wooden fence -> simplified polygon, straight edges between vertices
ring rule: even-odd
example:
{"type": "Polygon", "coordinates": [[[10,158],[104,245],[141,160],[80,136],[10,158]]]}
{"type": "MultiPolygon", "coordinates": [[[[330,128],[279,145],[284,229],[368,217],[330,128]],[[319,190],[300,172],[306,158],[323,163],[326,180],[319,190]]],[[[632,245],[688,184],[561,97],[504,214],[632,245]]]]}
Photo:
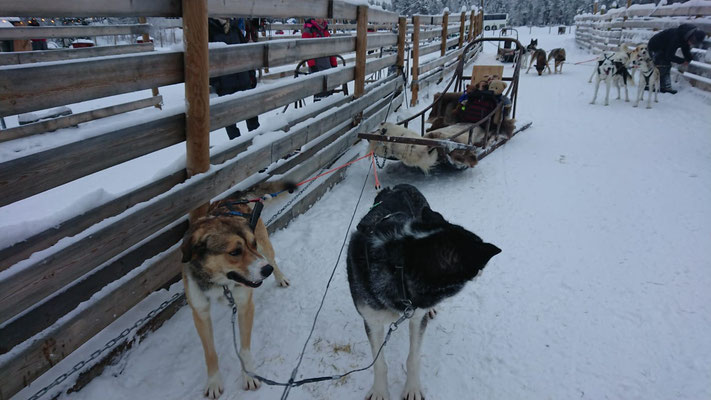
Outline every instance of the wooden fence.
{"type": "MultiPolygon", "coordinates": [[[[711,6],[695,1],[656,7],[652,4],[646,5],[633,5],[628,8],[619,8],[611,10],[604,14],[583,14],[575,17],[576,31],[576,41],[579,46],[598,52],[617,49],[623,43],[627,43],[633,46],[647,42],[657,31],[678,26],[683,23],[692,23],[711,36],[711,6]]],[[[706,53],[711,46],[711,41],[707,38],[700,49],[691,49],[694,59],[687,68],[677,68],[672,69],[689,80],[691,84],[707,91],[711,91],[711,57],[706,53]]]]}
{"type": "MultiPolygon", "coordinates": [[[[185,36],[186,51],[145,52],[73,59],[53,63],[19,62],[0,67],[0,117],[184,82],[189,109],[157,110],[150,116],[92,137],[0,162],[0,206],[11,204],[75,180],[185,141],[188,164],[169,171],[161,178],[93,208],[0,251],[0,400],[8,399],[153,292],[176,281],[182,266],[176,245],[188,227],[187,214],[198,216],[201,206],[231,190],[259,171],[270,167],[263,180],[275,175],[298,182],[331,164],[358,140],[357,133],[371,131],[404,101],[405,82],[400,72],[405,70],[406,48],[411,46],[414,55],[430,52],[426,40],[434,40],[441,55],[421,64],[418,56],[412,60],[413,93],[450,71],[466,41],[481,34],[481,14],[461,13],[456,24],[448,24],[448,16],[416,16],[408,29],[407,19],[392,13],[335,0],[294,0],[286,8],[281,0],[239,1],[188,1],[160,0],[145,2],[106,0],[79,2],[72,0],[0,0],[0,8],[8,15],[67,17],[100,16],[183,17],[183,22],[196,36],[185,36]],[[355,35],[317,39],[268,41],[207,49],[205,16],[319,17],[357,21],[355,35]],[[354,94],[313,106],[306,112],[286,114],[281,136],[268,143],[245,140],[219,152],[209,153],[209,132],[264,113],[352,81],[356,90],[354,94]],[[267,90],[258,89],[207,100],[208,77],[293,64],[305,59],[354,52],[354,64],[275,83],[267,90]],[[393,48],[379,58],[367,58],[367,50],[393,48]],[[304,146],[304,150],[275,167],[271,165],[304,146]],[[389,32],[367,32],[369,26],[388,28],[389,32]],[[396,66],[397,74],[376,74],[396,66]],[[420,24],[442,28],[420,31],[420,24]],[[410,46],[407,42],[407,30],[412,28],[410,46]],[[68,244],[57,243],[72,236],[68,244]]],[[[272,231],[286,226],[291,218],[307,209],[339,176],[335,176],[318,185],[267,228],[272,231]]],[[[169,307],[154,319],[167,319],[178,307],[169,307]]],[[[74,115],[76,124],[93,116],[74,115]]]]}

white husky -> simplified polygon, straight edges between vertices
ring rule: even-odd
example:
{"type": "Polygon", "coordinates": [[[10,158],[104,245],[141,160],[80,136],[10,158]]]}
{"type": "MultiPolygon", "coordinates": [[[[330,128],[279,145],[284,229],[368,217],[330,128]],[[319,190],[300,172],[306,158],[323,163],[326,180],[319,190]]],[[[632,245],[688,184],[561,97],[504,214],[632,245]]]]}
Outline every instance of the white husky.
{"type": "MultiPolygon", "coordinates": [[[[386,158],[394,158],[400,160],[407,166],[420,168],[426,175],[437,162],[438,158],[437,151],[426,146],[421,145],[398,143],[394,143],[382,141],[371,141],[369,151],[374,151],[375,155],[386,158]]],[[[422,138],[419,134],[402,126],[391,123],[383,123],[379,129],[379,133],[386,136],[399,137],[422,138]]]]}
{"type": "Polygon", "coordinates": [[[637,49],[640,50],[634,53],[632,63],[634,68],[639,69],[640,73],[637,95],[634,105],[634,108],[638,106],[639,101],[643,99],[645,85],[647,86],[650,92],[648,96],[647,104],[646,108],[650,109],[651,107],[652,91],[654,94],[654,102],[658,102],[657,95],[660,89],[660,73],[658,69],[655,65],[648,52],[646,47],[637,49]]]}

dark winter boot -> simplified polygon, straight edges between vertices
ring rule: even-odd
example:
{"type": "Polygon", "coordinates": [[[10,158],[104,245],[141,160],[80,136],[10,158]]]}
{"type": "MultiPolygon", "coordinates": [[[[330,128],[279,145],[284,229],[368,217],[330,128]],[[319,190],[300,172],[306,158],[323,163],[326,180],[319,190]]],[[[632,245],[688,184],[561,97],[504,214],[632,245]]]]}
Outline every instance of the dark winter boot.
{"type": "Polygon", "coordinates": [[[676,94],[677,92],[676,90],[672,89],[671,85],[670,66],[658,66],[660,74],[660,93],[667,93],[676,94]]]}
{"type": "Polygon", "coordinates": [[[229,139],[232,140],[240,136],[240,132],[239,128],[235,125],[230,125],[232,126],[227,126],[226,129],[229,139]]]}

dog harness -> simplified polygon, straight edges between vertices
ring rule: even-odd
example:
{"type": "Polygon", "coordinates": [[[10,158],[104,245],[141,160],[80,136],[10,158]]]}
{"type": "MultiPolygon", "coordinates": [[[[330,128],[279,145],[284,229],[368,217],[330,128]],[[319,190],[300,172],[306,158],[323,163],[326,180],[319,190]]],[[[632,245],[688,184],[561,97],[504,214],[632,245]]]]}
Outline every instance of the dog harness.
{"type": "Polygon", "coordinates": [[[239,216],[245,218],[249,220],[249,225],[251,230],[254,231],[260,217],[263,208],[263,204],[261,201],[257,201],[251,213],[244,213],[234,210],[231,206],[235,204],[246,204],[250,202],[249,200],[244,200],[242,201],[238,201],[226,203],[224,205],[228,210],[228,212],[217,214],[215,216],[239,216]]]}

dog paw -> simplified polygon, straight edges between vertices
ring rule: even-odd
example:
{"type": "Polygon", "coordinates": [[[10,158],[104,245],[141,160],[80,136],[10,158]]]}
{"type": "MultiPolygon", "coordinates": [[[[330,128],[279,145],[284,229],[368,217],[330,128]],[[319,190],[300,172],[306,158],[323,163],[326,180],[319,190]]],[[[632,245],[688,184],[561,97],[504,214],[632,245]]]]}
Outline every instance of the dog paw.
{"type": "Polygon", "coordinates": [[[262,382],[257,379],[253,378],[248,375],[244,373],[242,374],[243,378],[243,389],[246,390],[251,391],[259,389],[261,387],[261,383],[262,382]]]}
{"type": "Polygon", "coordinates": [[[425,396],[420,387],[419,384],[413,385],[406,384],[406,386],[402,396],[402,400],[425,400],[425,396]]]}
{"type": "Polygon", "coordinates": [[[426,315],[427,315],[430,320],[434,319],[436,317],[437,313],[437,312],[436,308],[432,308],[428,310],[426,315]]]}
{"type": "Polygon", "coordinates": [[[275,276],[276,281],[279,286],[285,288],[290,286],[290,281],[286,278],[283,276],[277,277],[275,276]]]}
{"type": "Polygon", "coordinates": [[[383,390],[379,390],[374,387],[368,392],[368,393],[365,398],[365,400],[389,400],[389,394],[387,391],[387,389],[383,390]]]}
{"type": "Polygon", "coordinates": [[[206,386],[204,390],[204,396],[210,399],[215,399],[219,398],[224,391],[224,387],[221,375],[218,371],[218,373],[208,378],[206,386]]]}

